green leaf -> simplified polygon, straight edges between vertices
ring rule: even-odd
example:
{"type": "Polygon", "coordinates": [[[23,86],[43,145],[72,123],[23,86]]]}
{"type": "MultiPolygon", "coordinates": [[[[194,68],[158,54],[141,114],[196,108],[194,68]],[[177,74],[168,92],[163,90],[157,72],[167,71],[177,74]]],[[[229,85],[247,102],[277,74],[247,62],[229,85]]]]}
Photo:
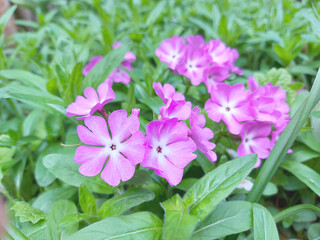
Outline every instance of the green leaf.
{"type": "Polygon", "coordinates": [[[77,231],[78,227],[78,224],[75,224],[71,227],[66,230],[59,231],[58,228],[58,222],[64,217],[71,214],[75,214],[77,213],[77,209],[74,203],[70,201],[65,200],[61,200],[57,202],[56,202],[52,208],[51,211],[48,216],[47,229],[47,239],[50,240],[57,240],[64,239],[72,234],[77,231]]]}
{"type": "Polygon", "coordinates": [[[33,223],[34,224],[43,219],[47,219],[46,218],[47,215],[42,211],[38,209],[32,207],[29,203],[22,201],[18,201],[14,203],[14,204],[11,208],[11,210],[15,211],[15,216],[16,216],[20,217],[20,221],[22,222],[26,222],[29,221],[33,223]]]}
{"type": "Polygon", "coordinates": [[[28,87],[17,83],[13,83],[6,86],[5,89],[7,96],[7,98],[12,98],[23,101],[28,102],[26,103],[31,102],[39,104],[39,103],[44,104],[53,104],[64,105],[64,103],[62,99],[43,90],[41,90],[34,88],[28,87]]]}
{"type": "Polygon", "coordinates": [[[90,239],[99,240],[107,240],[111,239],[126,240],[142,240],[147,239],[158,240],[161,238],[162,230],[162,222],[159,218],[152,214],[148,212],[139,212],[130,215],[110,217],[82,229],[76,233],[71,236],[68,240],[86,240],[90,239]]]}
{"type": "Polygon", "coordinates": [[[271,182],[269,182],[266,187],[263,193],[264,196],[271,196],[277,194],[278,190],[276,185],[271,182]]]}
{"type": "Polygon", "coordinates": [[[86,77],[85,77],[83,86],[82,87],[83,89],[87,87],[91,87],[95,89],[97,88],[99,84],[103,82],[112,72],[116,67],[120,65],[124,58],[125,54],[129,51],[129,47],[128,46],[123,44],[123,45],[109,52],[98,64],[94,66],[86,77]]]}
{"type": "Polygon", "coordinates": [[[128,89],[126,100],[123,104],[123,110],[124,108],[127,112],[131,112],[131,111],[133,107],[136,103],[135,92],[134,84],[130,84],[129,91],[128,89]]]}
{"type": "Polygon", "coordinates": [[[302,211],[309,210],[311,210],[318,214],[320,217],[320,208],[318,208],[310,204],[302,204],[298,205],[285,209],[278,213],[273,216],[275,222],[279,222],[285,219],[293,216],[298,213],[302,211]]]}
{"type": "Polygon", "coordinates": [[[38,123],[41,116],[43,114],[42,111],[38,110],[34,110],[24,119],[23,124],[23,136],[27,136],[33,133],[33,132],[37,126],[37,122],[38,123]]]}
{"type": "Polygon", "coordinates": [[[79,202],[82,209],[84,213],[87,213],[92,216],[96,215],[97,211],[97,208],[94,196],[92,194],[84,184],[81,184],[79,188],[79,202]]]}
{"type": "Polygon", "coordinates": [[[46,168],[48,168],[51,173],[64,182],[70,185],[78,187],[83,183],[87,186],[89,190],[94,192],[101,193],[113,193],[113,188],[102,180],[99,176],[93,177],[87,177],[80,174],[78,170],[79,166],[74,161],[74,154],[50,154],[45,157],[43,161],[46,168]]]}
{"type": "Polygon", "coordinates": [[[161,106],[164,106],[164,104],[161,98],[157,97],[149,97],[151,98],[139,99],[139,101],[147,105],[155,114],[159,114],[159,110],[161,106]]]}
{"type": "Polygon", "coordinates": [[[12,6],[11,8],[4,13],[2,13],[2,15],[0,19],[0,26],[1,34],[3,30],[6,25],[14,13],[17,7],[18,6],[12,6]]]}
{"type": "Polygon", "coordinates": [[[304,130],[306,131],[302,131],[299,135],[299,137],[303,143],[307,145],[308,147],[317,152],[320,152],[320,142],[316,139],[311,130],[304,130]]]}
{"type": "Polygon", "coordinates": [[[222,238],[229,235],[238,233],[246,231],[252,228],[252,206],[250,202],[240,201],[232,201],[219,204],[205,219],[198,224],[193,234],[192,235],[192,239],[197,240],[208,240],[222,238]]]}
{"type": "Polygon", "coordinates": [[[17,240],[31,240],[31,239],[24,235],[16,226],[11,223],[6,226],[5,227],[8,234],[8,235],[12,237],[12,239],[17,240]]]}
{"type": "Polygon", "coordinates": [[[46,90],[46,86],[47,80],[43,78],[28,71],[21,70],[15,69],[11,69],[9,70],[1,70],[0,72],[0,76],[1,76],[7,79],[11,79],[20,81],[22,83],[27,86],[31,86],[40,90],[46,90]]]}
{"type": "Polygon", "coordinates": [[[279,167],[289,149],[292,145],[300,130],[305,123],[308,117],[315,105],[319,102],[320,98],[319,91],[320,93],[320,70],[319,68],[317,75],[310,93],[306,100],[302,102],[299,108],[295,113],[273,148],[268,158],[264,163],[255,181],[255,183],[252,189],[249,193],[247,199],[250,201],[258,201],[261,196],[263,192],[265,187],[279,167]]]}
{"type": "Polygon", "coordinates": [[[217,204],[228,196],[239,184],[250,172],[253,168],[257,161],[257,155],[252,154],[242,157],[241,157],[221,165],[217,168],[207,174],[195,183],[184,196],[184,200],[190,207],[190,213],[195,215],[202,219],[203,219],[215,208],[217,204]]]}
{"type": "Polygon", "coordinates": [[[314,223],[312,224],[311,224],[307,231],[308,239],[316,240],[320,240],[320,223],[314,223]]]}
{"type": "Polygon", "coordinates": [[[65,95],[64,99],[65,99],[67,104],[71,103],[71,102],[75,101],[76,97],[81,93],[82,77],[82,63],[80,62],[76,64],[73,70],[71,75],[70,80],[66,89],[65,95]]]}
{"type": "Polygon", "coordinates": [[[35,224],[30,223],[24,223],[22,228],[21,231],[24,234],[28,237],[33,240],[41,240],[46,239],[46,232],[47,222],[46,220],[42,220],[35,224]]]}
{"type": "Polygon", "coordinates": [[[192,233],[194,228],[198,221],[198,218],[195,216],[182,211],[182,212],[178,210],[166,210],[165,215],[165,219],[163,233],[163,239],[166,240],[171,240],[173,239],[178,240],[182,240],[189,239],[192,233]]]}
{"type": "Polygon", "coordinates": [[[146,25],[148,26],[152,26],[152,25],[160,16],[163,12],[164,11],[165,11],[167,4],[167,2],[165,1],[160,1],[153,9],[149,14],[147,19],[146,20],[146,25]]]}
{"type": "Polygon", "coordinates": [[[305,165],[304,164],[292,161],[286,161],[281,164],[281,167],[290,172],[294,175],[300,180],[304,183],[319,196],[320,196],[320,174],[319,174],[312,169],[305,165]]]}
{"type": "Polygon", "coordinates": [[[141,188],[137,188],[135,189],[131,189],[124,193],[124,194],[117,196],[112,197],[114,198],[109,199],[103,204],[99,210],[98,214],[103,218],[119,215],[125,211],[142,203],[154,199],[154,193],[146,189],[141,188]]]}
{"type": "Polygon", "coordinates": [[[39,195],[36,199],[32,206],[41,210],[46,213],[50,212],[54,204],[59,200],[67,200],[71,198],[77,191],[77,188],[72,187],[68,186],[63,186],[65,187],[61,187],[49,190],[39,195]]]}
{"type": "Polygon", "coordinates": [[[180,212],[185,210],[186,206],[186,205],[179,195],[177,194],[175,195],[169,199],[161,203],[162,208],[166,211],[173,210],[179,210],[180,212]]]}
{"type": "Polygon", "coordinates": [[[279,235],[278,232],[277,227],[269,211],[264,207],[258,204],[254,203],[252,204],[253,216],[253,227],[254,239],[265,240],[271,240],[269,239],[275,240],[279,239],[279,235]]]}
{"type": "Polygon", "coordinates": [[[210,162],[206,156],[201,152],[197,149],[197,151],[195,153],[197,156],[196,160],[199,164],[205,173],[207,173],[214,169],[215,167],[214,163],[210,162]]]}
{"type": "Polygon", "coordinates": [[[93,217],[86,213],[75,213],[77,214],[73,214],[67,215],[60,219],[58,223],[58,229],[62,230],[66,230],[67,229],[73,225],[83,220],[93,218],[93,217]]]}

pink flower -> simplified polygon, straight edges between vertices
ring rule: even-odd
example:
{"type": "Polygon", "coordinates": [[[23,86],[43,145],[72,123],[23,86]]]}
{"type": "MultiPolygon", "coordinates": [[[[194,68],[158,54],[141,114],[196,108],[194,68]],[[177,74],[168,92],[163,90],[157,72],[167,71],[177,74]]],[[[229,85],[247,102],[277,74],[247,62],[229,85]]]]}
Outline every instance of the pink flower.
{"type": "Polygon", "coordinates": [[[201,35],[197,35],[195,36],[191,34],[190,36],[189,34],[189,37],[184,38],[184,41],[188,44],[193,46],[194,47],[198,48],[202,47],[204,43],[204,39],[201,35]]]}
{"type": "Polygon", "coordinates": [[[167,103],[169,99],[172,99],[176,101],[183,100],[185,100],[185,98],[183,94],[178,92],[175,92],[175,89],[171,84],[165,83],[163,87],[162,86],[160,82],[153,82],[153,87],[157,95],[162,99],[165,104],[167,103]]]}
{"type": "Polygon", "coordinates": [[[259,160],[256,165],[255,167],[259,167],[261,162],[260,159],[264,159],[268,157],[270,153],[271,143],[270,139],[268,138],[271,132],[271,124],[266,123],[254,122],[248,122],[250,123],[245,123],[240,134],[241,138],[241,143],[239,146],[237,151],[239,156],[244,156],[252,153],[256,153],[258,156],[259,160]]]}
{"type": "Polygon", "coordinates": [[[77,97],[75,102],[71,103],[66,109],[66,113],[67,117],[78,116],[77,119],[80,120],[93,115],[96,111],[101,111],[106,104],[110,102],[115,98],[115,94],[110,85],[106,83],[103,83],[98,86],[98,90],[96,92],[93,88],[89,87],[84,90],[84,96],[86,97],[80,96],[77,97]]]}
{"type": "Polygon", "coordinates": [[[82,71],[83,75],[86,76],[87,76],[93,67],[100,62],[103,58],[103,56],[94,56],[96,57],[92,57],[89,62],[82,71]]]}
{"type": "Polygon", "coordinates": [[[171,38],[169,38],[161,42],[160,48],[155,49],[155,55],[159,58],[161,62],[167,63],[170,69],[175,70],[176,66],[180,61],[184,54],[186,44],[185,46],[180,36],[174,36],[171,38]]]}
{"type": "Polygon", "coordinates": [[[233,72],[237,74],[242,75],[243,71],[238,68],[238,67],[234,66],[234,62],[238,59],[239,55],[236,49],[232,49],[228,47],[221,41],[217,39],[213,40],[210,40],[207,44],[206,42],[205,48],[207,52],[211,57],[211,62],[220,66],[224,66],[228,67],[230,72],[233,72]]]}
{"type": "Polygon", "coordinates": [[[143,167],[154,169],[159,176],[163,177],[168,181],[170,185],[178,185],[182,179],[184,167],[196,157],[196,155],[192,153],[196,150],[196,145],[188,135],[188,127],[184,122],[180,122],[176,119],[152,121],[147,125],[146,132],[146,144],[147,150],[143,162],[141,163],[143,167]]]}
{"type": "Polygon", "coordinates": [[[110,185],[115,186],[119,184],[120,180],[125,181],[129,180],[134,174],[136,165],[142,162],[145,152],[145,137],[143,133],[139,131],[140,123],[136,114],[133,114],[128,118],[126,110],[119,110],[112,112],[108,118],[108,125],[102,117],[94,116],[84,119],[85,126],[79,125],[77,130],[80,140],[84,143],[91,146],[84,145],[77,148],[74,159],[77,164],[81,164],[79,171],[82,174],[86,176],[97,176],[101,171],[101,178],[110,185]],[[107,160],[106,167],[102,170],[103,166],[107,160]],[[109,134],[108,126],[111,131],[111,137],[109,134]]]}
{"type": "Polygon", "coordinates": [[[205,103],[205,108],[208,114],[209,118],[216,122],[224,121],[230,133],[238,135],[242,128],[241,122],[246,121],[253,120],[252,113],[253,115],[248,98],[249,92],[244,89],[244,85],[239,83],[232,86],[224,83],[217,85],[216,89],[212,90],[211,94],[211,98],[205,103]]]}
{"type": "Polygon", "coordinates": [[[182,59],[179,63],[176,68],[178,73],[190,79],[192,85],[199,85],[203,80],[203,72],[208,66],[209,61],[209,57],[203,49],[198,49],[191,45],[188,45],[186,48],[185,53],[182,59]]]}
{"type": "Polygon", "coordinates": [[[212,88],[216,88],[217,84],[221,83],[222,82],[227,79],[230,75],[227,67],[223,66],[213,65],[204,70],[203,75],[203,81],[207,87],[208,92],[210,93],[212,90],[212,88]]]}
{"type": "Polygon", "coordinates": [[[214,136],[213,132],[208,128],[204,128],[206,122],[205,118],[203,114],[199,114],[200,110],[198,107],[194,107],[191,113],[190,118],[190,122],[191,130],[189,131],[189,135],[193,140],[200,151],[205,154],[208,159],[212,162],[216,161],[217,159],[217,155],[211,150],[216,146],[213,142],[208,141],[214,137],[214,136]]]}
{"type": "Polygon", "coordinates": [[[162,87],[161,83],[157,82],[159,83],[154,82],[153,85],[153,89],[154,87],[156,93],[163,101],[166,105],[161,107],[160,110],[160,114],[163,120],[164,119],[177,118],[180,120],[185,120],[189,118],[191,112],[191,108],[192,106],[191,102],[186,102],[185,99],[184,95],[181,93],[177,93],[172,85],[166,83],[163,87],[162,87]]]}

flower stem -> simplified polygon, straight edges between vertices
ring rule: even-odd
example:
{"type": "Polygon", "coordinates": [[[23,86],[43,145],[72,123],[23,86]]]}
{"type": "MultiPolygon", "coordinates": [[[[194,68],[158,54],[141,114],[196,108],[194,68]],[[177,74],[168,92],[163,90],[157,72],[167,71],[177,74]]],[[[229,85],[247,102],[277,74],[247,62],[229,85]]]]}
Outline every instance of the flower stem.
{"type": "Polygon", "coordinates": [[[101,116],[106,120],[107,123],[108,119],[108,115],[104,108],[102,108],[102,109],[98,111],[101,116]]]}

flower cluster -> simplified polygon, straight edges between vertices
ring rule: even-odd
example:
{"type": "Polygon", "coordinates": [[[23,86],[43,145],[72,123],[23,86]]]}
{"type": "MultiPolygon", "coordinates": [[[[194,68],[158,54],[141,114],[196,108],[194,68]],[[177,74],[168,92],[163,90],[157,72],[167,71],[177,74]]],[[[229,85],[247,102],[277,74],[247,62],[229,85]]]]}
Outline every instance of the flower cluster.
{"type": "MultiPolygon", "coordinates": [[[[185,101],[184,95],[180,93],[176,93],[174,87],[169,84],[163,86],[159,83],[154,83],[154,88],[156,92],[166,105],[160,108],[160,120],[151,121],[146,128],[146,137],[140,130],[139,109],[133,109],[131,116],[127,118],[127,112],[124,110],[117,110],[108,115],[104,110],[103,105],[108,102],[101,99],[108,99],[109,102],[116,96],[107,82],[105,82],[98,87],[98,95],[93,88],[86,88],[85,93],[86,99],[79,95],[76,101],[68,106],[67,110],[73,109],[78,110],[82,116],[77,119],[84,119],[84,125],[79,125],[77,129],[80,140],[87,145],[82,145],[77,148],[74,159],[77,164],[81,164],[79,172],[86,176],[97,176],[101,171],[101,177],[104,181],[113,186],[117,185],[122,181],[127,181],[133,176],[135,169],[135,165],[140,164],[144,167],[154,169],[156,174],[166,179],[170,185],[177,185],[181,180],[183,175],[184,167],[197,157],[194,153],[197,148],[207,156],[209,160],[216,161],[216,155],[212,150],[216,145],[209,141],[214,136],[212,131],[205,127],[205,119],[203,115],[199,113],[200,109],[196,107],[191,110],[191,103],[185,101]],[[182,120],[190,119],[190,129],[182,120]],[[97,110],[103,117],[91,115],[97,110]]],[[[76,116],[71,114],[67,111],[67,116],[76,116]]]]}
{"type": "Polygon", "coordinates": [[[206,102],[205,107],[209,117],[216,122],[223,121],[226,125],[229,132],[235,135],[240,135],[242,141],[237,150],[239,157],[253,153],[258,154],[259,160],[256,167],[260,166],[261,160],[269,156],[270,151],[278,138],[290,120],[289,115],[289,107],[286,101],[286,92],[278,86],[273,86],[270,82],[265,86],[258,85],[257,81],[253,77],[249,77],[248,82],[249,89],[247,91],[244,85],[239,83],[232,86],[224,83],[217,84],[210,92],[211,98],[206,102]]]}
{"type": "Polygon", "coordinates": [[[194,107],[191,111],[192,103],[185,101],[185,96],[180,93],[176,93],[174,87],[169,84],[153,83],[153,86],[157,94],[163,101],[166,106],[160,107],[160,120],[151,121],[147,126],[146,133],[146,157],[142,163],[142,167],[154,169],[156,174],[166,179],[170,185],[176,185],[181,181],[183,173],[184,167],[197,156],[193,153],[197,148],[207,156],[209,160],[213,162],[217,159],[216,155],[212,150],[216,145],[208,140],[214,137],[213,132],[208,128],[204,128],[205,124],[205,120],[204,115],[199,114],[200,108],[194,107]],[[191,130],[187,127],[186,123],[181,121],[190,118],[190,122],[191,130]]]}
{"type": "Polygon", "coordinates": [[[195,36],[191,35],[189,37],[185,38],[179,36],[175,36],[162,41],[160,47],[156,49],[155,54],[159,58],[161,62],[167,63],[170,69],[190,79],[192,85],[198,85],[203,82],[205,83],[209,92],[211,91],[211,88],[222,82],[229,77],[231,72],[241,75],[243,71],[234,65],[234,62],[238,59],[239,55],[236,49],[229,48],[221,41],[217,39],[213,39],[205,43],[203,37],[199,35],[195,36]]]}

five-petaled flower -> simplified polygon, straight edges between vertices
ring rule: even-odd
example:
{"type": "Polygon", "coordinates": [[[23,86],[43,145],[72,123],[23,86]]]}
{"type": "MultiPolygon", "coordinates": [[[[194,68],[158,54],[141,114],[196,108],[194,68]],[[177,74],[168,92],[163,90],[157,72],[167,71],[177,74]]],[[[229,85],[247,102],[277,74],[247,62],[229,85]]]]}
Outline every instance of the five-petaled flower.
{"type": "Polygon", "coordinates": [[[134,174],[136,165],[142,162],[145,152],[145,135],[139,130],[140,124],[136,110],[129,118],[125,110],[118,110],[111,113],[108,118],[108,125],[105,120],[105,119],[99,116],[86,117],[84,121],[85,126],[79,125],[77,130],[80,140],[87,145],[79,146],[76,150],[74,159],[77,164],[81,164],[79,171],[82,174],[86,176],[97,176],[101,171],[101,177],[104,181],[113,186],[117,186],[120,182],[120,180],[125,181],[129,180],[134,174]],[[107,161],[104,169],[102,169],[106,161],[107,161]],[[108,126],[110,130],[111,136],[109,133],[108,126]]]}
{"type": "Polygon", "coordinates": [[[141,163],[143,167],[154,169],[156,174],[166,179],[170,185],[177,185],[181,180],[183,175],[184,167],[197,156],[193,153],[196,149],[196,146],[192,139],[188,135],[188,126],[183,122],[178,122],[177,118],[172,119],[151,121],[147,126],[146,133],[146,153],[143,162],[141,163]]]}

